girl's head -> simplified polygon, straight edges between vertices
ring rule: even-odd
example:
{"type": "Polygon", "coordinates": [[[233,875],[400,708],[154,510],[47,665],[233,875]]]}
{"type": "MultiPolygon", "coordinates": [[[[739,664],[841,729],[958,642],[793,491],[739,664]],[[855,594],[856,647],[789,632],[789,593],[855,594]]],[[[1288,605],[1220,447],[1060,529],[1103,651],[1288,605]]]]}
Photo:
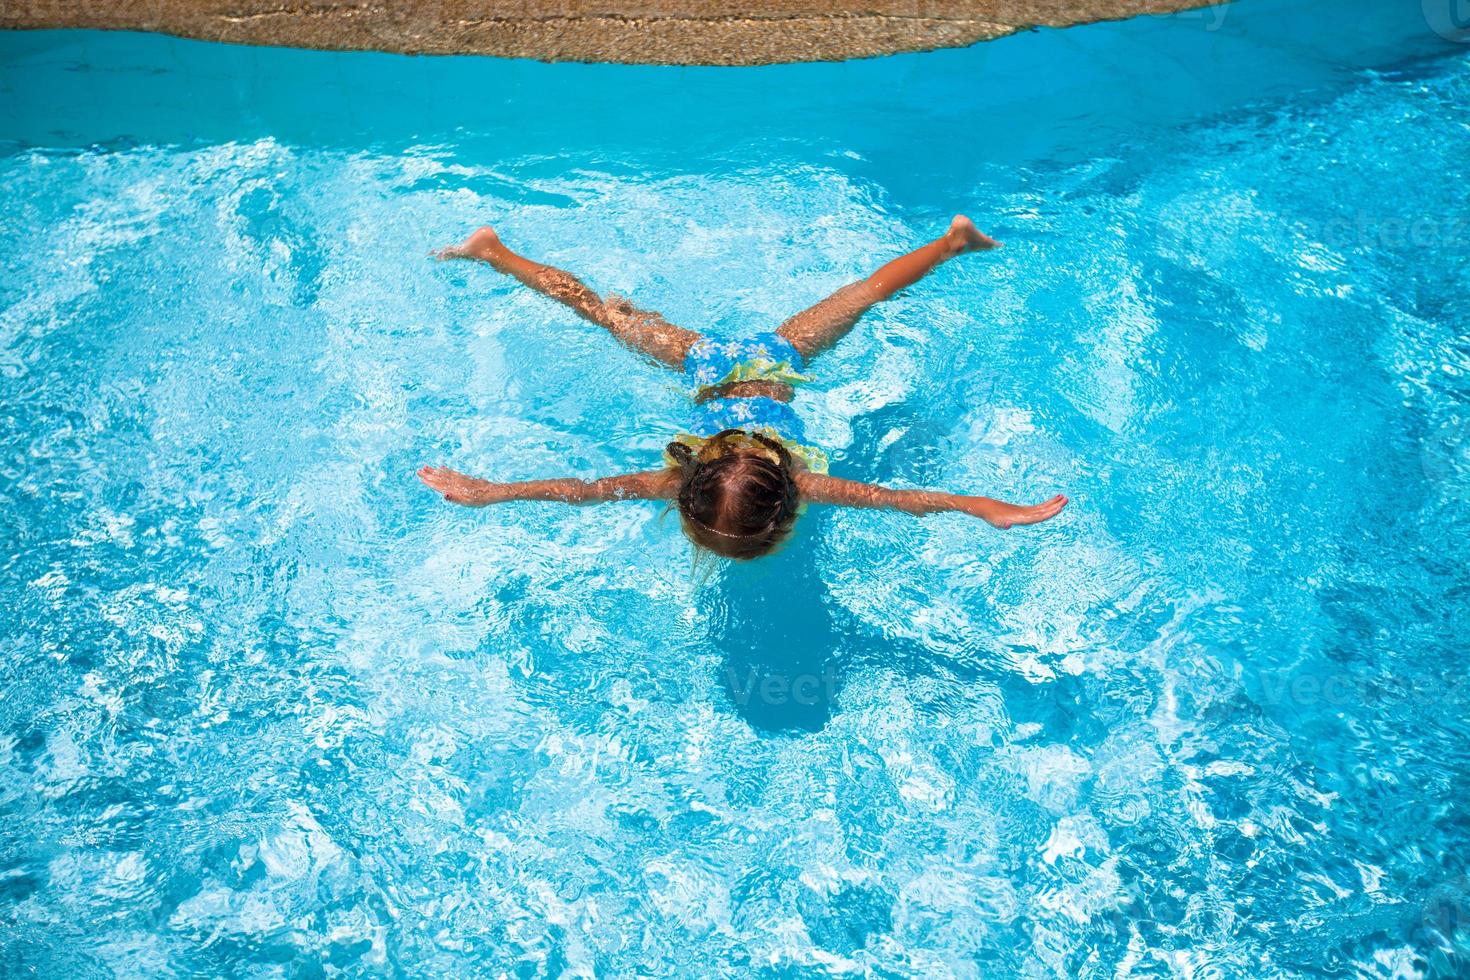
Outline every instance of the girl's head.
{"type": "Polygon", "coordinates": [[[758,434],[731,428],[715,435],[696,451],[680,442],[670,443],[666,451],[678,464],[683,475],[677,501],[685,533],[698,545],[727,558],[750,559],[770,553],[788,537],[796,518],[799,496],[791,471],[791,455],[777,442],[758,434]]]}

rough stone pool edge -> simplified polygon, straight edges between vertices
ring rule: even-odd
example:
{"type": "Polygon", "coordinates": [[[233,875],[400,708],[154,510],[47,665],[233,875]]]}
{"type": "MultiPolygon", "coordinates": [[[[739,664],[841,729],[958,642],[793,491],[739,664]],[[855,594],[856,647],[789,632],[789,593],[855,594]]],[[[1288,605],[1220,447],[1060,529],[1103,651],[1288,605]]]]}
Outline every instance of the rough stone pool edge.
{"type": "Polygon", "coordinates": [[[369,50],[417,54],[477,54],[536,60],[679,65],[749,65],[838,60],[969,45],[1038,26],[1058,27],[1218,5],[1224,0],[1049,0],[867,0],[679,0],[428,0],[410,5],[377,0],[0,0],[0,29],[80,28],[149,31],[189,38],[239,44],[337,50],[369,50]]]}

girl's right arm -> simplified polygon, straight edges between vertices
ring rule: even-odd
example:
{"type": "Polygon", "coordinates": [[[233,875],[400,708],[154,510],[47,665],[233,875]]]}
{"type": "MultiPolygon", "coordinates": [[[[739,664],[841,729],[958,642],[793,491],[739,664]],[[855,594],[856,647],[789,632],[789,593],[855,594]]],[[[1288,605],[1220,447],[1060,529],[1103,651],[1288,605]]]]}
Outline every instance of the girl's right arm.
{"type": "Polygon", "coordinates": [[[982,519],[999,528],[1039,523],[1056,515],[1069,503],[1068,498],[1061,494],[1039,505],[1017,505],[987,497],[962,495],[938,491],[893,489],[809,472],[801,472],[796,475],[798,490],[805,499],[812,502],[844,506],[894,509],[918,515],[946,511],[959,511],[982,519]]]}
{"type": "Polygon", "coordinates": [[[473,507],[518,500],[555,501],[578,504],[618,500],[671,499],[678,493],[679,476],[676,470],[666,469],[606,477],[595,480],[567,478],[506,483],[497,483],[469,476],[447,468],[426,466],[417,471],[419,479],[451,502],[473,507]]]}

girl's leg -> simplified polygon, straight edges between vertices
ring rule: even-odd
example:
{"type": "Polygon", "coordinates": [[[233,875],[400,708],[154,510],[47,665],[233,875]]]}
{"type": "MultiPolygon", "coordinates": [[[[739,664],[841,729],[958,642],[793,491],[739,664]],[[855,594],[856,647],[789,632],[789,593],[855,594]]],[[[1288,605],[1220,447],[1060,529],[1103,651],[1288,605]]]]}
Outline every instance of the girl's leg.
{"type": "Polygon", "coordinates": [[[958,215],[943,236],[884,265],[866,280],[845,286],[826,299],[790,318],[778,328],[778,333],[790,341],[804,357],[808,358],[832,345],[849,331],[870,307],[918,281],[939,264],[959,254],[999,247],[1000,243],[981,233],[967,217],[958,215]]]}
{"type": "Polygon", "coordinates": [[[701,337],[699,333],[674,326],[657,313],[640,310],[627,301],[615,298],[603,299],[569,272],[524,258],[508,249],[488,225],[479,229],[461,244],[440,250],[436,255],[440,259],[474,259],[486,262],[498,271],[511,275],[527,286],[566,305],[582,317],[606,329],[624,344],[676,369],[682,369],[689,347],[701,337]]]}

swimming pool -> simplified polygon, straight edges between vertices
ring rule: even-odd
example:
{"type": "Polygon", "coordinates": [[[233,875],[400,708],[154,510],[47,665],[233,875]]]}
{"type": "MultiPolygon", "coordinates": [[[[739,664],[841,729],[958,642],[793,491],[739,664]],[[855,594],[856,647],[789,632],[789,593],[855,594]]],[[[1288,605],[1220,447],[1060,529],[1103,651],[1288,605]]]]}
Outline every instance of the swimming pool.
{"type": "Polygon", "coordinates": [[[1018,36],[970,49],[843,64],[730,70],[629,68],[241,49],[117,33],[0,34],[0,528],[0,973],[40,975],[493,974],[1263,975],[1464,973],[1470,946],[1470,754],[1466,738],[1470,458],[1470,71],[1466,48],[1429,29],[1419,11],[1263,0],[1185,15],[1018,36]],[[695,327],[754,333],[937,231],[954,211],[967,211],[1008,248],[948,264],[824,356],[798,404],[839,474],[1075,503],[1053,523],[1004,533],[963,517],[812,511],[780,557],[709,573],[655,506],[447,508],[413,480],[425,461],[508,479],[646,466],[686,414],[672,379],[548,302],[483,269],[431,264],[425,253],[488,220],[518,246],[695,327]]]}

